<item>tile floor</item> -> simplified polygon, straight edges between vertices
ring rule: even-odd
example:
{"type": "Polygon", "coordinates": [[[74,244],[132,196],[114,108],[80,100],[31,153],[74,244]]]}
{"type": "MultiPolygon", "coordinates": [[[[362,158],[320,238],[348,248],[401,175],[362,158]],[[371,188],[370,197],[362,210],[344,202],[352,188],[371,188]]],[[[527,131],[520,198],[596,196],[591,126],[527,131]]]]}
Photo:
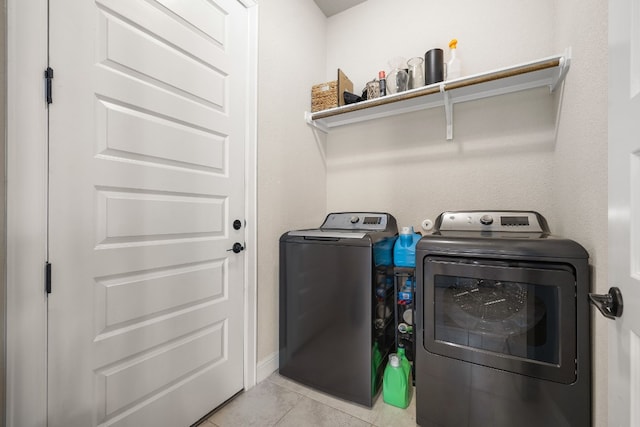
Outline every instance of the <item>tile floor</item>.
{"type": "Polygon", "coordinates": [[[219,409],[199,426],[202,427],[286,426],[305,427],[325,426],[330,427],[393,427],[415,426],[415,391],[408,409],[401,409],[384,403],[380,393],[375,404],[371,409],[336,398],[301,385],[281,376],[276,372],[250,390],[240,394],[219,409]]]}

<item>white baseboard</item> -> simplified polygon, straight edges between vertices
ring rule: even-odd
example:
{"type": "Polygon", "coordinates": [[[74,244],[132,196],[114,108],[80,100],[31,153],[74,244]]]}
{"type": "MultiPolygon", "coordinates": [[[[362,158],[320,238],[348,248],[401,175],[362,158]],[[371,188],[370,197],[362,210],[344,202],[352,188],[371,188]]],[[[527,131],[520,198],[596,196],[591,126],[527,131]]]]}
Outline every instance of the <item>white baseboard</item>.
{"type": "Polygon", "coordinates": [[[257,383],[260,383],[278,369],[279,365],[279,352],[275,352],[261,360],[257,364],[257,383]]]}

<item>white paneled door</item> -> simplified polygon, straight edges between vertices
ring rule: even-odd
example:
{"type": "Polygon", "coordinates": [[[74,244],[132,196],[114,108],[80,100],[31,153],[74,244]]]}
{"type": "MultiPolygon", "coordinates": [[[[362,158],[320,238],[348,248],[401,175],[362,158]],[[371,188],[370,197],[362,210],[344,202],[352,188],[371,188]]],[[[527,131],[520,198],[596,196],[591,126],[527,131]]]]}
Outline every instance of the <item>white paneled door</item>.
{"type": "Polygon", "coordinates": [[[610,285],[620,287],[624,301],[623,316],[610,323],[609,354],[609,427],[640,426],[640,219],[640,29],[640,0],[609,0],[609,275],[610,285]]]}
{"type": "Polygon", "coordinates": [[[54,69],[53,102],[49,107],[49,192],[48,257],[52,267],[52,292],[48,298],[48,425],[52,427],[121,426],[188,426],[243,388],[244,252],[227,251],[236,243],[244,244],[245,188],[244,180],[248,27],[247,10],[236,0],[100,0],[90,1],[50,0],[49,65],[54,69]]]}

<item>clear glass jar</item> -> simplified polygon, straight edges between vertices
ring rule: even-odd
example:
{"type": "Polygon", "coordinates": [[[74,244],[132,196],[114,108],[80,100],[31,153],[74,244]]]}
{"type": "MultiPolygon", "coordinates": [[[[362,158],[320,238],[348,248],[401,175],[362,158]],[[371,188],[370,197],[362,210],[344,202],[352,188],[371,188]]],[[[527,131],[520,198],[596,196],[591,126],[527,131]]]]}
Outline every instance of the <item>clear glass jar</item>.
{"type": "Polygon", "coordinates": [[[406,61],[404,58],[396,57],[389,61],[389,65],[391,70],[387,75],[386,82],[388,94],[398,93],[407,90],[409,77],[406,68],[406,61]]]}
{"type": "Polygon", "coordinates": [[[425,85],[425,80],[424,69],[423,65],[424,59],[421,57],[413,57],[408,62],[409,71],[408,80],[408,85],[409,89],[413,89],[421,87],[425,85]]]}

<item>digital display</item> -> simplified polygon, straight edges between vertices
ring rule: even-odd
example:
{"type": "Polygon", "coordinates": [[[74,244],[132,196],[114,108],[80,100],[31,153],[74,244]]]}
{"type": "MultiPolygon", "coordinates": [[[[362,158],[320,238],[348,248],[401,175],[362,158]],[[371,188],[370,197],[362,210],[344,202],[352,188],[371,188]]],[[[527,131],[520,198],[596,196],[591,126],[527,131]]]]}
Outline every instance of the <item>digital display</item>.
{"type": "Polygon", "coordinates": [[[381,223],[381,217],[365,217],[363,221],[363,224],[368,225],[376,225],[381,223]]]}
{"type": "Polygon", "coordinates": [[[501,225],[506,226],[528,226],[529,224],[529,218],[526,216],[505,216],[501,217],[501,225]]]}

